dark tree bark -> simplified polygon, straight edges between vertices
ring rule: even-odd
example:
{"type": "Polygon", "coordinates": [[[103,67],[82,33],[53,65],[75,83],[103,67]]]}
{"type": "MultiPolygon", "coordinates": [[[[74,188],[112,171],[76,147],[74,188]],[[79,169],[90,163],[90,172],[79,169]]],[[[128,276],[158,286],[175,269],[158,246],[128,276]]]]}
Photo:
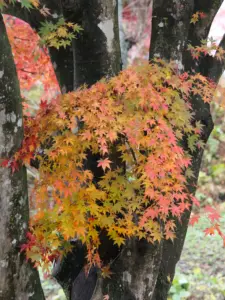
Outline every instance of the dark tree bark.
{"type": "MultiPolygon", "coordinates": [[[[176,264],[180,257],[184,242],[190,215],[190,210],[182,216],[182,222],[178,222],[175,242],[163,241],[159,244],[151,245],[144,240],[140,241],[133,239],[129,240],[120,251],[109,242],[104,235],[101,250],[105,261],[111,262],[113,275],[109,280],[99,277],[97,269],[93,268],[90,272],[88,277],[84,277],[85,248],[74,241],[74,252],[70,254],[61,262],[57,262],[54,272],[54,275],[63,287],[69,300],[102,300],[104,294],[108,294],[111,300],[166,300],[167,296],[175,271],[176,264]]],[[[79,37],[70,47],[57,53],[53,49],[51,53],[52,60],[57,67],[56,71],[62,91],[71,91],[85,83],[90,85],[104,77],[109,77],[118,73],[121,67],[118,33],[117,9],[115,0],[62,0],[57,8],[55,0],[51,2],[43,0],[46,5],[50,4],[52,8],[57,10],[57,15],[63,15],[67,20],[80,23],[84,30],[79,37]]],[[[201,39],[207,38],[211,24],[223,0],[179,0],[175,1],[161,0],[155,0],[153,4],[153,14],[150,59],[154,57],[160,57],[168,61],[172,60],[176,61],[179,71],[194,71],[210,77],[218,82],[224,66],[208,56],[201,58],[198,62],[194,62],[187,50],[187,44],[200,45],[201,39]],[[190,24],[191,16],[197,11],[204,11],[208,16],[194,25],[190,24]]],[[[198,97],[191,97],[191,101],[195,115],[195,120],[201,121],[205,125],[202,137],[206,142],[213,127],[209,106],[198,97]]],[[[192,154],[193,161],[192,165],[195,177],[189,184],[189,189],[191,193],[195,192],[203,151],[197,151],[192,154]]],[[[38,28],[43,17],[30,14],[25,18],[33,27],[38,28]]],[[[96,173],[96,163],[97,157],[90,156],[87,167],[94,171],[96,181],[101,174],[96,173]]],[[[220,44],[224,47],[224,38],[220,44]]],[[[21,18],[25,19],[22,14],[21,18]]]]}
{"type": "MultiPolygon", "coordinates": [[[[28,204],[26,172],[25,168],[21,168],[13,173],[7,168],[0,167],[0,188],[1,192],[0,197],[0,293],[0,300],[14,300],[18,299],[31,300],[40,300],[44,299],[44,295],[41,286],[37,270],[32,267],[30,263],[25,260],[24,254],[20,253],[20,247],[25,241],[25,234],[28,228],[29,212],[28,204]]],[[[10,158],[19,148],[23,139],[22,108],[19,86],[15,67],[8,39],[6,33],[1,13],[0,16],[0,160],[10,158]]]]}
{"type": "MultiPolygon", "coordinates": [[[[211,24],[219,8],[223,1],[197,1],[181,1],[176,2],[168,1],[155,1],[153,5],[153,12],[152,33],[150,54],[150,58],[156,57],[160,57],[167,60],[175,60],[180,71],[199,72],[206,76],[210,77],[217,83],[222,73],[223,67],[220,63],[221,68],[214,69],[219,63],[208,57],[201,58],[198,63],[194,62],[190,54],[187,50],[187,45],[190,44],[194,46],[201,44],[201,39],[207,39],[211,24]],[[191,16],[198,11],[202,11],[207,14],[207,18],[194,25],[190,23],[191,16]]],[[[180,258],[184,243],[191,211],[187,211],[182,217],[182,223],[177,223],[176,238],[174,243],[167,241],[163,241],[162,259],[160,265],[160,269],[154,294],[152,299],[157,300],[162,300],[167,299],[167,295],[171,285],[175,272],[176,265],[180,258]]],[[[199,97],[192,97],[191,101],[195,117],[195,121],[201,121],[204,126],[204,130],[202,139],[206,142],[213,128],[213,123],[209,105],[204,103],[199,97]]],[[[195,191],[203,153],[203,150],[192,153],[192,167],[195,177],[189,183],[189,189],[190,193],[194,193],[195,191]]]]}

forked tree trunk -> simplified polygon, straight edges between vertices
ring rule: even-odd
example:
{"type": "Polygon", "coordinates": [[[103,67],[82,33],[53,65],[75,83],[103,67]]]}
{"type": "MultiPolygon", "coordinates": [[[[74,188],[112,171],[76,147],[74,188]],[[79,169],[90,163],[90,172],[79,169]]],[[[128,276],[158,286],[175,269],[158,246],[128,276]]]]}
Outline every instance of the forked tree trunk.
{"type": "MultiPolygon", "coordinates": [[[[25,234],[28,228],[29,209],[28,205],[26,172],[25,168],[21,168],[13,173],[7,168],[0,167],[0,239],[0,300],[40,300],[44,299],[37,270],[32,267],[25,259],[24,255],[20,253],[20,247],[25,241],[25,234]]],[[[11,157],[17,151],[21,144],[23,136],[22,107],[19,86],[14,63],[2,16],[0,13],[0,160],[11,157]]]]}

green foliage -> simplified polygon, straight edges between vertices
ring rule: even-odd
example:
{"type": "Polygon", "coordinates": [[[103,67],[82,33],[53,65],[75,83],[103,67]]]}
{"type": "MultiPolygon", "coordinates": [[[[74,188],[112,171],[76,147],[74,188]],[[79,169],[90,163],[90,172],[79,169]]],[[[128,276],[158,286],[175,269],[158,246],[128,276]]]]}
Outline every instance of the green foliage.
{"type": "Polygon", "coordinates": [[[47,21],[41,23],[41,27],[39,31],[39,36],[40,34],[42,44],[43,44],[49,47],[53,47],[57,49],[61,48],[62,47],[66,48],[69,44],[70,45],[73,39],[76,38],[76,34],[80,32],[82,29],[79,25],[69,22],[65,22],[64,18],[61,18],[55,23],[47,21]]]}
{"type": "Polygon", "coordinates": [[[181,300],[185,299],[190,296],[190,292],[188,291],[189,285],[189,284],[187,280],[184,276],[180,274],[176,274],[176,275],[173,281],[173,284],[170,290],[168,300],[181,300]]]}
{"type": "Polygon", "coordinates": [[[14,5],[14,4],[19,2],[20,3],[22,8],[30,9],[35,8],[37,8],[39,5],[39,0],[19,0],[21,1],[15,0],[0,0],[0,9],[1,9],[5,8],[3,7],[9,5],[14,5]]]}
{"type": "MultiPolygon", "coordinates": [[[[202,230],[211,224],[206,217],[200,219],[199,223],[193,227],[189,227],[186,238],[181,258],[176,268],[176,274],[170,291],[168,300],[181,300],[185,299],[196,300],[215,300],[224,299],[225,295],[225,273],[224,266],[225,260],[224,249],[222,246],[222,241],[218,235],[212,236],[205,236],[202,230]],[[187,292],[190,294],[185,296],[182,292],[187,292]]],[[[221,226],[225,227],[225,212],[222,213],[221,226]]],[[[221,210],[224,210],[224,205],[222,205],[221,210]]]]}
{"type": "MultiPolygon", "coordinates": [[[[61,47],[67,48],[66,47],[71,44],[72,40],[75,39],[77,34],[82,31],[82,28],[77,24],[70,22],[65,22],[64,17],[59,16],[54,22],[45,20],[47,21],[42,22],[39,30],[39,34],[41,38],[40,43],[39,41],[40,46],[54,47],[54,48],[58,49],[61,47]]],[[[51,16],[51,11],[44,5],[42,8],[39,0],[20,0],[22,1],[15,0],[11,0],[7,1],[3,0],[0,0],[0,10],[9,5],[14,5],[19,2],[22,8],[31,9],[35,9],[39,10],[39,13],[46,17],[47,16],[51,16]]],[[[13,39],[11,39],[11,43],[16,38],[13,31],[13,39]]],[[[17,50],[21,47],[16,46],[17,50]]],[[[32,44],[33,40],[30,40],[31,45],[32,44]]],[[[35,59],[38,60],[38,54],[35,59]]]]}

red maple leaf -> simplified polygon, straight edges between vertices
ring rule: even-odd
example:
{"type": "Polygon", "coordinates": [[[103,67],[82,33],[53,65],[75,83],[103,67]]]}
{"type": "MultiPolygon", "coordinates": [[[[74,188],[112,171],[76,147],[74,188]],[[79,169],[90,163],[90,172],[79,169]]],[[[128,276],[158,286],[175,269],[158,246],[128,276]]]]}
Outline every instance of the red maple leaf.
{"type": "Polygon", "coordinates": [[[98,165],[96,166],[101,167],[102,167],[105,172],[106,168],[109,168],[110,170],[110,163],[112,163],[108,158],[104,158],[106,159],[100,160],[98,161],[98,165]]]}
{"type": "Polygon", "coordinates": [[[40,109],[42,110],[46,110],[48,106],[47,100],[43,101],[45,100],[41,100],[40,105],[40,109]]]}
{"type": "Polygon", "coordinates": [[[203,12],[199,12],[199,16],[201,20],[202,19],[206,18],[207,15],[203,12]]]}
{"type": "Polygon", "coordinates": [[[192,194],[191,196],[191,199],[194,205],[196,205],[198,208],[200,205],[200,204],[196,197],[195,198],[192,194]]]}
{"type": "Polygon", "coordinates": [[[8,159],[4,159],[1,163],[0,165],[3,167],[8,167],[9,165],[10,160],[8,159]]]}
{"type": "Polygon", "coordinates": [[[206,213],[208,213],[208,218],[212,221],[210,222],[218,221],[221,217],[217,210],[210,206],[206,206],[205,209],[206,213]]]}
{"type": "Polygon", "coordinates": [[[19,165],[17,161],[13,160],[10,164],[10,169],[11,167],[12,173],[13,173],[18,170],[19,170],[19,165]]]}
{"type": "Polygon", "coordinates": [[[200,216],[198,215],[195,215],[191,216],[191,217],[189,221],[189,224],[192,226],[194,226],[195,223],[198,223],[200,216]]]}
{"type": "Polygon", "coordinates": [[[173,205],[171,208],[172,215],[175,216],[179,216],[181,213],[179,206],[173,205]]]}

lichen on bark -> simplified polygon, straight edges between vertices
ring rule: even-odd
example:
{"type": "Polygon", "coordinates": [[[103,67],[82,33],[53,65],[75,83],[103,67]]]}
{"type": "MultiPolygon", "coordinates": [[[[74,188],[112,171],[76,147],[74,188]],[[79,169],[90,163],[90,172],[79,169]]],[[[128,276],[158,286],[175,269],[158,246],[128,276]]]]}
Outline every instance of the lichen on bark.
{"type": "MultiPolygon", "coordinates": [[[[25,235],[28,225],[29,213],[27,191],[26,172],[25,168],[21,168],[13,173],[9,168],[0,167],[0,188],[1,192],[0,197],[0,272],[0,300],[42,300],[44,297],[37,271],[30,263],[26,261],[24,254],[20,252],[20,247],[25,241],[25,235]]],[[[22,106],[18,81],[15,67],[2,16],[0,13],[0,43],[1,47],[0,54],[0,69],[1,73],[0,86],[0,160],[7,158],[8,160],[17,151],[21,144],[23,136],[22,119],[22,106]]]]}

